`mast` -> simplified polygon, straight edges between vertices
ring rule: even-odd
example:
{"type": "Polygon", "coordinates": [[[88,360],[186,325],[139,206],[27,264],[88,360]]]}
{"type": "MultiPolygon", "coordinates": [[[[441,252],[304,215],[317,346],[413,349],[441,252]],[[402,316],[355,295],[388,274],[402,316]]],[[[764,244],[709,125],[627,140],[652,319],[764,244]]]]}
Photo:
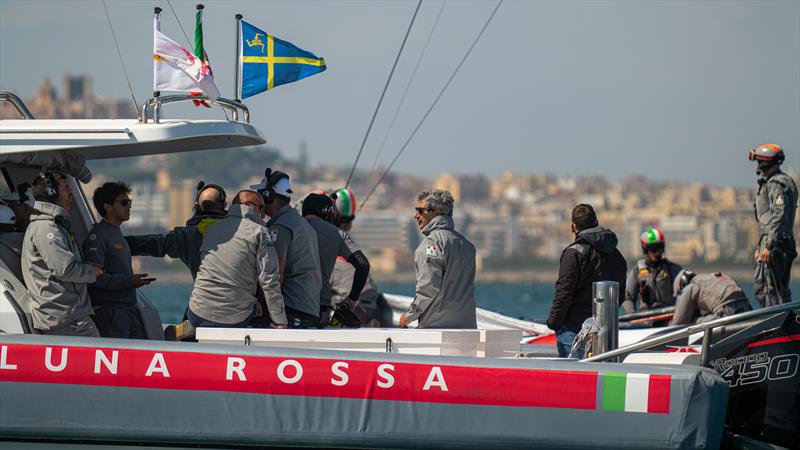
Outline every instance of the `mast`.
{"type": "Polygon", "coordinates": [[[234,78],[234,102],[241,102],[241,85],[240,81],[241,71],[241,21],[243,17],[240,13],[235,15],[236,25],[236,43],[235,47],[236,51],[234,78]]]}
{"type": "MultiPolygon", "coordinates": [[[[159,7],[154,7],[154,30],[160,31],[160,14],[163,10],[159,7]]],[[[157,65],[155,59],[153,62],[153,87],[154,85],[153,97],[156,98],[160,96],[160,91],[155,90],[156,83],[157,79],[157,65]]],[[[155,48],[155,32],[153,37],[154,43],[154,50],[155,48]]]]}

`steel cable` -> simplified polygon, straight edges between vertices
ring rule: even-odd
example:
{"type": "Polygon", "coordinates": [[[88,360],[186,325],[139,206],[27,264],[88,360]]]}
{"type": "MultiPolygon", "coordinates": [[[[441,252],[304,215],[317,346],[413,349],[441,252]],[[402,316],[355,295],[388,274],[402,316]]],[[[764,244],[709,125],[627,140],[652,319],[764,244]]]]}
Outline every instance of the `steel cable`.
{"type": "Polygon", "coordinates": [[[478,34],[446,83],[426,112],[409,137],[397,153],[378,181],[372,187],[359,207],[363,208],[371,196],[390,171],[403,152],[407,147],[430,113],[438,102],[474,48],[495,15],[504,0],[499,0],[495,8],[478,34]]]}
{"type": "Polygon", "coordinates": [[[388,77],[367,129],[356,157],[345,185],[345,188],[349,187],[357,165],[379,110],[401,55],[420,8],[422,0],[419,0],[407,30],[388,77]]]}
{"type": "Polygon", "coordinates": [[[106,17],[109,25],[116,48],[129,89],[133,102],[134,108],[138,118],[140,114],[137,101],[136,101],[135,97],[127,70],[125,66],[124,62],[118,42],[110,17],[106,4],[105,0],[102,1],[105,12],[106,17]]]}
{"type": "Polygon", "coordinates": [[[399,113],[405,101],[407,94],[421,64],[433,35],[436,29],[447,1],[448,0],[444,0],[441,6],[431,29],[425,43],[411,76],[406,86],[399,103],[396,109],[376,155],[370,168],[370,171],[367,179],[371,180],[375,173],[377,164],[390,134],[393,128],[399,113]]]}

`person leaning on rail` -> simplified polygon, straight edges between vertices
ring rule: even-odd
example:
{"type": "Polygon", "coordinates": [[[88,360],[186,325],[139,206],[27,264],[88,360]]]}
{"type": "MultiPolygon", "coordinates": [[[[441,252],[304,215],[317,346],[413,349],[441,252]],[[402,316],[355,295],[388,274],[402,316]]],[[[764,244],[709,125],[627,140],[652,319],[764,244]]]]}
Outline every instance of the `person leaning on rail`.
{"type": "Polygon", "coordinates": [[[322,286],[320,262],[316,233],[312,227],[290,204],[290,198],[293,193],[290,179],[286,173],[278,171],[274,172],[268,168],[261,183],[250,187],[262,195],[266,208],[266,212],[270,219],[267,224],[278,255],[281,287],[290,328],[312,328],[319,326],[320,296],[322,286]]]}
{"type": "Polygon", "coordinates": [[[400,327],[405,328],[413,321],[419,320],[419,328],[448,328],[471,329],[477,328],[474,292],[474,284],[476,269],[476,249],[468,239],[455,230],[452,216],[454,199],[449,192],[437,189],[424,190],[418,197],[414,215],[419,228],[425,237],[415,252],[416,290],[414,299],[408,309],[400,318],[400,327]]]}
{"type": "MultiPolygon", "coordinates": [[[[584,320],[592,316],[592,283],[599,281],[615,281],[619,283],[619,292],[625,292],[627,264],[624,258],[617,248],[618,238],[612,231],[599,225],[596,214],[591,205],[579,204],[573,209],[571,230],[576,239],[562,253],[559,265],[559,272],[555,287],[555,294],[547,322],[547,327],[556,332],[558,353],[560,357],[568,357],[574,338],[580,330],[584,320]]],[[[578,357],[583,357],[580,351],[578,357]]]]}
{"type": "Polygon", "coordinates": [[[689,269],[680,271],[674,282],[674,291],[677,298],[676,309],[670,325],[684,325],[692,323],[701,323],[748,311],[752,309],[747,297],[736,281],[721,272],[696,275],[689,269]],[[699,316],[702,311],[703,315],[699,316]]]}
{"type": "Polygon", "coordinates": [[[93,312],[86,285],[95,281],[104,271],[101,267],[84,262],[77,242],[68,219],[68,213],[73,203],[73,195],[63,174],[56,172],[43,172],[33,182],[33,195],[36,201],[23,241],[22,252],[22,271],[24,280],[31,298],[31,313],[34,329],[43,334],[100,337],[99,332],[91,316],[93,312]]]}

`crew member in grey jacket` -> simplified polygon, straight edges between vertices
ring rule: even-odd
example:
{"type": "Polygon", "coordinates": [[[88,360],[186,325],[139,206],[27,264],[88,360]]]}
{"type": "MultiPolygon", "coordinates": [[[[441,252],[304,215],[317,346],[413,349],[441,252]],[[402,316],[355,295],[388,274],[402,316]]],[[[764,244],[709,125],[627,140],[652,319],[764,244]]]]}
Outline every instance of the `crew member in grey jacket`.
{"type": "Polygon", "coordinates": [[[261,183],[253,186],[263,197],[270,220],[267,225],[277,250],[281,279],[281,286],[290,328],[311,328],[319,325],[320,295],[322,284],[319,252],[316,233],[309,223],[290,205],[290,198],[293,193],[288,174],[278,171],[274,172],[268,168],[261,183]]]}
{"type": "Polygon", "coordinates": [[[155,278],[148,278],[146,274],[134,274],[131,261],[131,251],[120,229],[121,223],[129,220],[132,204],[130,196],[131,190],[125,183],[107,182],[95,190],[93,197],[93,204],[103,219],[92,226],[83,245],[83,249],[86,261],[103,267],[105,271],[88,289],[95,312],[94,320],[102,337],[146,339],[143,322],[136,309],[137,297],[136,289],[150,283],[155,278]]]}
{"type": "Polygon", "coordinates": [[[103,272],[102,268],[83,262],[79,246],[72,231],[67,216],[73,200],[72,193],[62,173],[42,173],[33,183],[33,194],[36,201],[30,223],[24,237],[22,249],[22,268],[24,281],[31,297],[31,312],[34,329],[43,334],[86,336],[100,337],[99,333],[90,315],[93,311],[87,292],[87,284],[95,281],[103,272]]]}
{"type": "Polygon", "coordinates": [[[748,311],[752,309],[746,296],[735,280],[720,272],[695,275],[691,270],[682,270],[675,279],[674,290],[677,300],[675,312],[670,325],[684,325],[693,323],[702,323],[748,311]],[[695,312],[703,311],[705,314],[696,319],[695,312]]]}
{"type": "Polygon", "coordinates": [[[188,314],[189,320],[194,327],[247,327],[255,316],[258,286],[263,291],[273,327],[286,328],[287,322],[283,298],[280,288],[277,254],[268,231],[263,222],[264,212],[264,201],[256,191],[245,190],[238,193],[226,217],[218,222],[205,233],[201,249],[201,263],[190,299],[188,314]]]}
{"type": "Polygon", "coordinates": [[[328,324],[334,306],[332,302],[331,279],[337,257],[341,257],[350,263],[355,269],[355,275],[352,281],[347,299],[346,307],[352,310],[358,301],[369,274],[370,267],[367,259],[348,234],[333,224],[337,214],[333,199],[327,195],[311,193],[307,196],[302,205],[302,214],[314,230],[316,234],[320,261],[322,288],[320,292],[320,322],[323,326],[328,324]]]}
{"type": "Polygon", "coordinates": [[[454,230],[452,215],[454,199],[449,192],[437,189],[424,190],[419,196],[414,216],[425,237],[415,252],[416,295],[407,312],[400,317],[400,326],[404,328],[411,322],[419,319],[419,328],[476,328],[476,309],[474,297],[475,262],[476,252],[474,245],[462,235],[454,230]]]}
{"type": "Polygon", "coordinates": [[[780,166],[785,158],[785,153],[780,146],[773,144],[764,144],[750,151],[749,159],[757,162],[758,186],[756,192],[754,206],[760,234],[758,246],[754,254],[756,265],[754,281],[754,290],[756,301],[763,307],[771,306],[792,301],[790,286],[791,265],[797,256],[794,226],[798,200],[798,189],[792,177],[781,171],[780,166]]]}

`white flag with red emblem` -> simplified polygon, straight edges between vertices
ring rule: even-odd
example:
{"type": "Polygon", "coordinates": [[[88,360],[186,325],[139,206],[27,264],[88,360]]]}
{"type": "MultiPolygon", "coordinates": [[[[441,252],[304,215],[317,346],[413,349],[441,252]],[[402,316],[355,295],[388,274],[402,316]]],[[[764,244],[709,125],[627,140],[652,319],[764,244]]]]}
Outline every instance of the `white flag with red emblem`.
{"type": "Polygon", "coordinates": [[[219,98],[220,93],[213,79],[210,68],[206,62],[199,59],[188,50],[160,32],[156,21],[154,28],[154,90],[158,91],[203,92],[212,100],[219,98]]]}

